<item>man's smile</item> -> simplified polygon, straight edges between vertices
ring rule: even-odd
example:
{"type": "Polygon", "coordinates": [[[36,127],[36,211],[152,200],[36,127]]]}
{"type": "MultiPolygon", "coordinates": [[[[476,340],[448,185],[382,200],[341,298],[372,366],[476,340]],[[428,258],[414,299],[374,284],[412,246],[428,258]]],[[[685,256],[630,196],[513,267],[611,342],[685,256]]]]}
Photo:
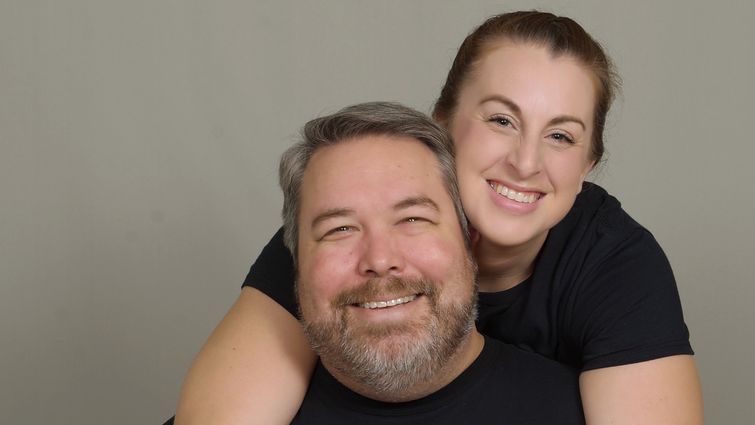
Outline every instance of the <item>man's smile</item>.
{"type": "Polygon", "coordinates": [[[357,305],[362,308],[373,309],[379,309],[398,305],[405,304],[414,300],[418,296],[415,294],[407,296],[393,299],[385,301],[376,301],[364,302],[357,305]]]}

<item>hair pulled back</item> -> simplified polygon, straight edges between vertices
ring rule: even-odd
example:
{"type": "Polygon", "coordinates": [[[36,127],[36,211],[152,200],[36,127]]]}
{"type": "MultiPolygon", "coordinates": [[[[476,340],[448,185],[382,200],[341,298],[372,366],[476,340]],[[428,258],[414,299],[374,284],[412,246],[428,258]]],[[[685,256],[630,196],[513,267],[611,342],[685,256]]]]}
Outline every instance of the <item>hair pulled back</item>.
{"type": "Polygon", "coordinates": [[[519,11],[494,16],[488,19],[467,36],[457,53],[439,97],[434,106],[433,115],[436,120],[448,124],[454,114],[462,88],[474,70],[474,66],[498,43],[508,41],[520,43],[529,43],[546,47],[555,56],[568,55],[578,60],[593,73],[597,83],[594,113],[594,126],[591,147],[591,158],[597,164],[602,158],[605,150],[603,135],[607,115],[619,85],[619,80],[612,63],[599,43],[592,38],[580,25],[570,18],[557,16],[551,13],[535,11],[519,11]]]}

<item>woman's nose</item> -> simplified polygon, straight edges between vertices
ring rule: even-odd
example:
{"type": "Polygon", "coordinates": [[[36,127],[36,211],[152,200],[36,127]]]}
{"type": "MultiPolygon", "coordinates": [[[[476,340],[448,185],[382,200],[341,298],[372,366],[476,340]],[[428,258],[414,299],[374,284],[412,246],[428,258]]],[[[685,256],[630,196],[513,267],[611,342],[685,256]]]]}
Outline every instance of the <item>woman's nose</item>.
{"type": "Polygon", "coordinates": [[[507,157],[507,162],[517,173],[519,178],[526,179],[540,172],[542,163],[541,159],[540,144],[536,138],[521,138],[519,142],[513,145],[512,149],[507,157]]]}

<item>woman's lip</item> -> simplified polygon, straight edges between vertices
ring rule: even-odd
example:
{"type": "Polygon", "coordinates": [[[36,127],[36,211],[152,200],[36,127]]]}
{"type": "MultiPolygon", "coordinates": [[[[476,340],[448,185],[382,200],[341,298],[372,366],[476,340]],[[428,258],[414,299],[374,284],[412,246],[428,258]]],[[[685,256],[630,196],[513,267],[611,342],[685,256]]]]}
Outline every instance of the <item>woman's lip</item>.
{"type": "MultiPolygon", "coordinates": [[[[516,215],[528,214],[533,212],[538,209],[540,202],[546,195],[541,192],[523,192],[527,195],[520,201],[509,198],[510,194],[507,193],[507,196],[497,192],[494,182],[488,181],[488,186],[490,189],[490,195],[493,203],[504,210],[516,215]]],[[[513,198],[517,198],[515,194],[513,198]]]]}
{"type": "Polygon", "coordinates": [[[517,202],[527,204],[531,204],[538,201],[542,196],[542,192],[528,191],[517,191],[501,184],[493,182],[488,182],[488,184],[494,192],[504,198],[517,202]]]}
{"type": "Polygon", "coordinates": [[[544,192],[537,190],[533,188],[529,188],[498,180],[487,179],[489,180],[486,180],[489,185],[501,185],[513,190],[517,192],[526,193],[533,193],[541,195],[544,195],[544,192]]]}

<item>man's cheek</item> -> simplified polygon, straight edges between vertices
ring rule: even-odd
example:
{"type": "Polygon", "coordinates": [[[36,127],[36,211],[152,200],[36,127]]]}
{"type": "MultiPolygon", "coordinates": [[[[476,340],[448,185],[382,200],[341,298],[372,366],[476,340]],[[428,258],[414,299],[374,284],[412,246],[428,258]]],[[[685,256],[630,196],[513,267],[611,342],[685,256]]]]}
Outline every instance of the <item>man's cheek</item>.
{"type": "Polygon", "coordinates": [[[426,237],[410,249],[414,254],[416,263],[422,270],[424,274],[435,280],[442,280],[447,270],[457,264],[459,259],[466,255],[459,248],[459,244],[452,244],[442,236],[434,235],[426,237]]]}

